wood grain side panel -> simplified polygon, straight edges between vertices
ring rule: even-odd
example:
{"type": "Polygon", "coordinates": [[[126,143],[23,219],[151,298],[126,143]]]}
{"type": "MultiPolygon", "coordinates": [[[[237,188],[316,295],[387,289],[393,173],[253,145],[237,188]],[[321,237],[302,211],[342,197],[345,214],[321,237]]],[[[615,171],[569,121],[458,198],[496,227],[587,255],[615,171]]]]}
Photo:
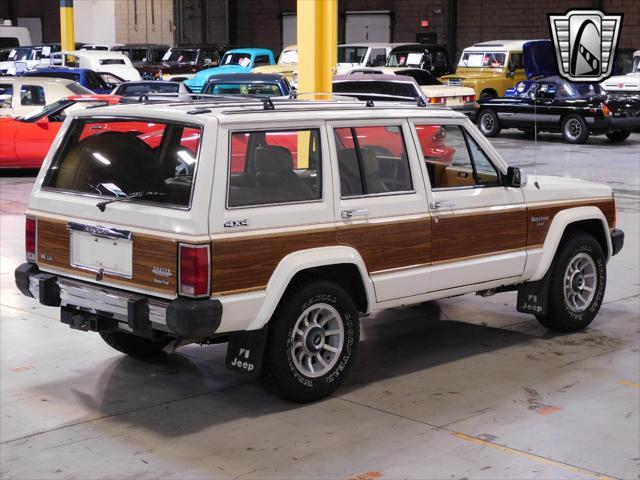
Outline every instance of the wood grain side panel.
{"type": "Polygon", "coordinates": [[[338,228],[337,239],[339,244],[351,246],[357,250],[363,258],[368,271],[372,272],[430,263],[431,259],[431,218],[385,223],[342,226],[338,228]]]}
{"type": "Polygon", "coordinates": [[[488,254],[507,250],[524,249],[526,245],[527,226],[526,221],[526,209],[499,212],[488,211],[472,215],[441,215],[432,219],[432,262],[444,262],[471,256],[488,254]]]}
{"type": "MultiPolygon", "coordinates": [[[[133,275],[131,279],[105,274],[104,278],[123,285],[135,285],[136,287],[169,293],[175,293],[177,289],[177,242],[169,239],[134,233],[133,238],[133,275]],[[170,272],[170,276],[154,274],[153,269],[157,268],[170,272]]],[[[70,261],[70,235],[65,222],[39,218],[38,223],[38,264],[44,268],[48,266],[69,271],[81,276],[94,279],[96,273],[71,266],[70,261]]]]}
{"type": "Polygon", "coordinates": [[[555,205],[534,206],[528,209],[527,218],[528,222],[527,243],[528,247],[543,245],[552,222],[555,216],[560,212],[565,209],[589,206],[594,206],[599,208],[607,220],[610,227],[612,227],[615,217],[615,204],[613,198],[611,199],[580,203],[562,203],[555,205]]]}
{"type": "Polygon", "coordinates": [[[256,288],[265,286],[279,262],[287,255],[295,251],[312,248],[336,245],[335,232],[334,227],[325,230],[307,231],[293,233],[253,237],[214,240],[212,250],[213,263],[212,276],[212,288],[214,293],[256,288]]]}

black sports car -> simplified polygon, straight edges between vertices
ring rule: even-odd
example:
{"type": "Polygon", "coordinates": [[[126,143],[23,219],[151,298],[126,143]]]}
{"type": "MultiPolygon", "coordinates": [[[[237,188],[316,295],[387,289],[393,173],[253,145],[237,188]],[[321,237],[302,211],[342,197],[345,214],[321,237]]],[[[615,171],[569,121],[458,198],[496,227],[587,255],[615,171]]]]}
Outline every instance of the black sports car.
{"type": "Polygon", "coordinates": [[[598,84],[586,83],[572,83],[555,75],[521,83],[515,96],[481,100],[476,103],[476,119],[480,130],[487,137],[497,136],[502,128],[517,128],[527,134],[532,134],[536,131],[561,132],[565,141],[576,144],[584,143],[590,135],[605,134],[613,143],[625,140],[633,129],[640,126],[640,117],[634,116],[634,109],[625,102],[607,100],[607,94],[598,84]]]}

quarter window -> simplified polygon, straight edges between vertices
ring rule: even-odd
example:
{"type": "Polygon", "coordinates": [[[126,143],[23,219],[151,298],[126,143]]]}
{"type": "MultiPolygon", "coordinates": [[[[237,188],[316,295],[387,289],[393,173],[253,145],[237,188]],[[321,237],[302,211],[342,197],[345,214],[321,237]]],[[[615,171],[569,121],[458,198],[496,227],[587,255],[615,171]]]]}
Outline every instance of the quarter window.
{"type": "Polygon", "coordinates": [[[13,89],[13,85],[9,84],[0,84],[0,108],[11,108],[12,104],[13,89]]]}
{"type": "Polygon", "coordinates": [[[416,129],[429,176],[432,189],[436,189],[480,186],[485,187],[499,186],[500,178],[496,169],[486,154],[472,137],[459,126],[451,125],[416,125],[416,129]]]}
{"type": "Polygon", "coordinates": [[[228,207],[240,207],[299,202],[318,200],[322,198],[321,177],[321,155],[319,129],[308,129],[304,130],[235,132],[231,134],[230,159],[230,173],[228,199],[228,207]]]}
{"type": "Polygon", "coordinates": [[[401,128],[400,126],[363,126],[339,128],[334,129],[340,172],[341,196],[346,197],[408,191],[412,192],[413,188],[407,154],[401,128]]]}
{"type": "Polygon", "coordinates": [[[40,105],[46,105],[45,98],[44,88],[40,86],[30,85],[22,85],[20,91],[21,105],[25,106],[40,105]]]}
{"type": "Polygon", "coordinates": [[[258,55],[255,60],[254,62],[254,66],[266,65],[270,65],[271,63],[269,56],[265,55],[258,55]]]}

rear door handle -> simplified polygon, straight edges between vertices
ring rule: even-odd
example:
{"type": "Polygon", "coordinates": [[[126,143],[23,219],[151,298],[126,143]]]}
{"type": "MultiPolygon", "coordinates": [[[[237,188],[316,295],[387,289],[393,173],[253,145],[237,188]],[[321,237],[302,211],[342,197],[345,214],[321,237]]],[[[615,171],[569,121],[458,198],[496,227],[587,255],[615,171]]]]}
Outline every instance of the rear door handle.
{"type": "Polygon", "coordinates": [[[454,202],[446,200],[442,200],[440,201],[432,201],[430,204],[431,208],[435,209],[444,208],[450,208],[455,207],[456,204],[454,202]]]}
{"type": "Polygon", "coordinates": [[[357,209],[355,210],[346,210],[342,211],[341,215],[343,219],[349,219],[355,217],[364,217],[368,216],[370,210],[366,209],[357,209]]]}

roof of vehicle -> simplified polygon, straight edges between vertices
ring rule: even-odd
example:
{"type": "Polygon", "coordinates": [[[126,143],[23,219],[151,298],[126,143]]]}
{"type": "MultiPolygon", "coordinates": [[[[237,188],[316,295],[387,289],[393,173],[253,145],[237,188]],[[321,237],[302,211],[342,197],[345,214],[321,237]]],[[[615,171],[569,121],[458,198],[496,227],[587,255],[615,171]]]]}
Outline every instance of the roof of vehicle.
{"type": "Polygon", "coordinates": [[[392,53],[399,52],[397,51],[404,52],[422,52],[427,51],[446,50],[447,47],[445,45],[429,44],[404,44],[393,48],[392,53]]]}
{"type": "Polygon", "coordinates": [[[12,76],[6,76],[0,77],[3,83],[26,83],[24,82],[33,83],[37,83],[43,86],[65,86],[71,84],[75,84],[76,82],[72,80],[63,78],[41,77],[35,76],[29,76],[24,77],[20,76],[16,77],[12,76]]]}
{"type": "Polygon", "coordinates": [[[32,76],[38,72],[61,72],[80,73],[88,71],[92,71],[91,69],[78,67],[73,67],[54,65],[50,65],[42,64],[35,67],[35,69],[27,71],[22,75],[28,74],[32,76]]]}
{"type": "Polygon", "coordinates": [[[273,55],[273,52],[271,50],[263,48],[236,48],[234,49],[228,50],[224,53],[226,54],[243,53],[249,53],[254,55],[258,55],[262,54],[267,55],[273,55]]]}
{"type": "Polygon", "coordinates": [[[377,81],[400,82],[404,82],[415,83],[415,79],[411,77],[402,75],[386,74],[376,74],[358,73],[353,74],[341,75],[336,75],[333,79],[334,82],[347,81],[377,81]]]}
{"type": "Polygon", "coordinates": [[[161,119],[193,123],[204,123],[212,120],[222,124],[240,124],[245,126],[255,122],[326,120],[341,120],[371,118],[398,118],[415,117],[438,118],[466,118],[464,114],[445,108],[424,108],[401,103],[383,102],[376,104],[354,100],[311,100],[301,100],[214,96],[215,98],[204,98],[196,102],[178,102],[149,104],[141,103],[110,106],[106,109],[100,107],[70,113],[74,116],[120,116],[161,119]]]}
{"type": "Polygon", "coordinates": [[[118,45],[113,47],[114,49],[121,48],[129,48],[127,47],[136,48],[136,47],[143,48],[160,48],[169,49],[170,47],[169,45],[161,44],[139,43],[127,43],[123,45],[118,45]]]}
{"type": "Polygon", "coordinates": [[[524,44],[529,40],[496,40],[492,41],[481,42],[477,43],[463,49],[466,51],[505,51],[503,50],[512,51],[521,51],[524,44]]]}
{"type": "Polygon", "coordinates": [[[207,82],[212,82],[217,80],[221,80],[235,82],[250,82],[255,83],[274,82],[278,82],[282,80],[282,75],[278,74],[256,73],[234,73],[230,74],[214,74],[208,78],[207,82]]]}
{"type": "Polygon", "coordinates": [[[57,52],[53,55],[59,55],[63,54],[76,56],[79,57],[83,56],[87,57],[96,58],[101,58],[105,59],[110,58],[122,58],[120,57],[129,58],[123,54],[116,51],[92,50],[74,50],[72,51],[65,51],[57,52]]]}
{"type": "Polygon", "coordinates": [[[153,80],[141,80],[139,81],[127,81],[119,85],[133,86],[138,85],[156,84],[163,85],[169,85],[180,84],[183,82],[175,81],[153,80]]]}
{"type": "Polygon", "coordinates": [[[389,43],[381,42],[356,42],[354,43],[339,44],[338,47],[361,47],[382,48],[394,48],[400,46],[408,44],[404,42],[389,43]]]}

